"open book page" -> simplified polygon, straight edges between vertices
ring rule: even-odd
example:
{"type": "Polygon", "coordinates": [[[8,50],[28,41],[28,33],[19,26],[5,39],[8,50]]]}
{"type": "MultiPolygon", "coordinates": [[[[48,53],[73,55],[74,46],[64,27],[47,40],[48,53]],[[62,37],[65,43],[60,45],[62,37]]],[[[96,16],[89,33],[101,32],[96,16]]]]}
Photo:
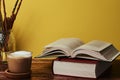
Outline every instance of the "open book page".
{"type": "Polygon", "coordinates": [[[79,49],[92,50],[100,52],[101,51],[107,47],[113,44],[111,44],[111,43],[103,41],[98,40],[95,40],[91,41],[77,48],[79,49]]]}
{"type": "Polygon", "coordinates": [[[110,46],[99,52],[108,60],[111,61],[113,61],[120,53],[113,45],[110,45],[110,46]]]}
{"type": "Polygon", "coordinates": [[[43,52],[39,57],[49,56],[50,54],[50,56],[55,55],[61,55],[70,56],[70,55],[72,51],[72,50],[81,45],[83,45],[83,42],[78,38],[64,38],[60,39],[56,41],[45,46],[45,48],[43,52]]]}
{"type": "Polygon", "coordinates": [[[79,47],[74,50],[73,51],[71,56],[73,57],[86,58],[93,59],[97,59],[107,61],[112,61],[113,60],[120,54],[118,50],[110,43],[98,40],[94,40],[92,41],[87,43],[79,47]]]}

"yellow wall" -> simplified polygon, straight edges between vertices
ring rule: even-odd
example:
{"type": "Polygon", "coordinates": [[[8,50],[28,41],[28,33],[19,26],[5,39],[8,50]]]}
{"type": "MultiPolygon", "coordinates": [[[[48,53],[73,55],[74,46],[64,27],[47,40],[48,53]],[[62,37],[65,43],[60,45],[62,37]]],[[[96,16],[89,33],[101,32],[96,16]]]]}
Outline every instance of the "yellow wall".
{"type": "MultiPolygon", "coordinates": [[[[17,50],[29,50],[33,52],[35,56],[39,54],[40,54],[43,49],[44,46],[51,42],[56,40],[60,38],[67,37],[77,37],[84,41],[85,42],[87,42],[91,40],[97,39],[111,42],[120,50],[120,4],[120,0],[23,0],[23,3],[20,10],[16,20],[14,26],[13,30],[17,41],[17,50]]],[[[7,7],[8,13],[9,15],[10,13],[11,8],[13,5],[15,0],[6,0],[8,8],[7,7]]]]}

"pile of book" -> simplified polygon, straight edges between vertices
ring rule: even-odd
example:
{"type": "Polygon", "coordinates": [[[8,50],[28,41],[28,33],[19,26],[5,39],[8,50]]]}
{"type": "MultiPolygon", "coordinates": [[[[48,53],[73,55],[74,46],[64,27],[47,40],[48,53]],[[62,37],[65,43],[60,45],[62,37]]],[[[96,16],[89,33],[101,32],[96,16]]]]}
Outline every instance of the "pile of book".
{"type": "Polygon", "coordinates": [[[62,38],[64,39],[60,39],[51,43],[46,46],[43,52],[40,56],[38,56],[36,57],[43,58],[48,58],[53,57],[53,56],[57,58],[53,61],[53,74],[58,75],[71,76],[78,77],[93,78],[97,78],[103,73],[111,66],[114,59],[120,54],[119,50],[118,50],[114,47],[112,43],[107,42],[99,40],[94,40],[87,43],[83,43],[80,39],[76,38],[62,38]]]}

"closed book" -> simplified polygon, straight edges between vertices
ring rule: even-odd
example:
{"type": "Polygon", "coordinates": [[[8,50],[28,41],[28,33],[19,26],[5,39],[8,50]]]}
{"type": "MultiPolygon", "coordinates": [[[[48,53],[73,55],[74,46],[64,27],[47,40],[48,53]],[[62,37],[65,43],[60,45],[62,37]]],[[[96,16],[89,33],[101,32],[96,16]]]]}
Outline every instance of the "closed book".
{"type": "Polygon", "coordinates": [[[56,59],[53,61],[53,74],[60,75],[71,76],[78,77],[93,78],[97,78],[103,73],[111,66],[111,62],[106,61],[92,60],[85,59],[79,58],[72,58],[60,57],[56,59]]]}

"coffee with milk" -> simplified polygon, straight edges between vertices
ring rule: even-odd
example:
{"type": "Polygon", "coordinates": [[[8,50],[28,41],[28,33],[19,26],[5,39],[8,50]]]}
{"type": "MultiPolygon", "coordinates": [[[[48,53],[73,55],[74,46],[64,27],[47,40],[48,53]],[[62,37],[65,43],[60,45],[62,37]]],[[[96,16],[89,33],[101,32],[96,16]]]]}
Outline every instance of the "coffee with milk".
{"type": "Polygon", "coordinates": [[[10,72],[17,73],[21,73],[30,72],[31,70],[32,54],[32,53],[28,51],[18,51],[8,54],[7,58],[8,64],[8,69],[10,72]]]}

